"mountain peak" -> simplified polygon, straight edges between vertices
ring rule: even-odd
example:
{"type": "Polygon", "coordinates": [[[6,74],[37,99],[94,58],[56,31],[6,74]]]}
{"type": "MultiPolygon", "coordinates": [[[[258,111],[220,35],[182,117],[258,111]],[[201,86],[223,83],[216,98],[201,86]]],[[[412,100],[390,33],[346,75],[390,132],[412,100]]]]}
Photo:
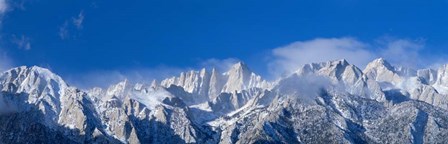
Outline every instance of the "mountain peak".
{"type": "MultiPolygon", "coordinates": [[[[26,111],[15,114],[10,118],[6,115],[0,119],[2,123],[18,125],[19,129],[5,125],[7,130],[0,128],[0,133],[13,133],[20,132],[20,136],[27,136],[29,127],[34,128],[33,121],[38,122],[37,135],[50,135],[57,131],[63,137],[79,139],[73,130],[83,132],[78,143],[95,143],[96,137],[101,136],[119,139],[123,143],[140,143],[140,141],[148,141],[174,143],[256,143],[250,139],[259,139],[283,136],[285,141],[266,141],[270,143],[306,143],[310,141],[297,141],[297,135],[304,139],[328,141],[345,138],[346,129],[350,130],[350,125],[344,123],[339,125],[340,120],[348,120],[359,128],[371,131],[373,135],[365,135],[364,131],[353,131],[355,138],[366,136],[365,143],[379,143],[397,136],[386,137],[391,133],[396,133],[416,127],[425,132],[420,134],[437,139],[434,143],[444,143],[443,134],[447,129],[438,125],[448,114],[441,108],[446,109],[447,100],[429,85],[421,85],[411,90],[399,87],[384,92],[379,82],[393,81],[392,85],[400,86],[405,82],[413,86],[419,83],[417,76],[407,81],[401,81],[399,76],[383,67],[374,67],[370,73],[373,79],[367,78],[355,65],[349,64],[345,59],[307,64],[303,69],[304,75],[295,74],[272,84],[254,73],[242,62],[235,63],[228,73],[219,73],[214,69],[210,72],[204,69],[182,73],[179,77],[168,78],[160,83],[154,80],[150,86],[140,83],[134,83],[126,79],[111,86],[106,90],[98,88],[93,89],[86,94],[81,90],[77,91],[74,87],[66,88],[59,85],[52,77],[58,77],[49,70],[41,67],[19,67],[3,73],[0,77],[2,92],[0,96],[0,106],[18,105],[17,107],[26,111]],[[309,132],[295,131],[291,134],[283,135],[270,132],[283,131],[289,127],[310,128],[309,132]],[[417,124],[427,125],[437,133],[415,126],[417,124]],[[403,121],[387,123],[396,116],[403,121]],[[372,125],[364,126],[366,121],[373,121],[372,125]],[[252,136],[252,132],[259,132],[263,135],[252,136]],[[233,137],[245,138],[234,142],[233,137]],[[310,123],[317,123],[318,127],[309,126],[310,123]],[[320,137],[319,133],[332,134],[320,137]],[[324,129],[318,125],[332,126],[324,129]],[[136,137],[143,134],[151,134],[144,137],[136,137]],[[373,138],[378,137],[378,141],[369,141],[373,138]],[[377,127],[392,127],[385,130],[377,127]],[[17,123],[16,121],[25,119],[25,122],[17,123]],[[297,120],[292,123],[283,120],[297,120]],[[323,116],[315,113],[329,114],[323,116]],[[40,129],[45,130],[41,134],[40,129]]],[[[436,80],[435,72],[421,74],[427,79],[436,80]]],[[[383,59],[377,59],[371,65],[390,65],[383,59]]],[[[11,143],[15,141],[1,141],[7,138],[0,136],[0,143],[11,143]]],[[[413,132],[408,132],[405,138],[413,138],[413,132]]],[[[345,139],[350,142],[352,134],[345,139]]],[[[121,142],[107,142],[103,143],[119,143],[121,142]]],[[[448,80],[448,75],[443,80],[448,80]]],[[[29,137],[24,137],[25,142],[29,137]]]]}
{"type": "Polygon", "coordinates": [[[242,62],[238,62],[231,67],[228,72],[224,73],[228,78],[226,84],[224,85],[223,92],[229,92],[238,91],[244,89],[249,82],[252,74],[252,72],[247,66],[247,65],[242,62]]]}
{"type": "Polygon", "coordinates": [[[9,80],[17,79],[16,78],[21,80],[23,79],[19,77],[38,77],[50,82],[52,80],[53,80],[59,84],[64,86],[68,86],[62,78],[54,73],[48,69],[37,66],[30,66],[32,67],[25,66],[21,66],[19,67],[13,68],[3,73],[2,78],[2,79],[7,78],[13,78],[9,80]]]}
{"type": "Polygon", "coordinates": [[[241,62],[238,62],[231,66],[231,68],[225,73],[223,74],[228,75],[232,75],[236,74],[241,75],[248,75],[252,74],[252,72],[249,68],[245,63],[240,61],[241,62]]]}
{"type": "Polygon", "coordinates": [[[346,59],[340,59],[338,60],[332,61],[332,63],[337,63],[345,66],[350,64],[348,62],[346,59]]]}
{"type": "Polygon", "coordinates": [[[158,82],[156,82],[158,81],[154,79],[151,83],[150,87],[153,88],[155,88],[159,86],[158,82]]]}
{"type": "Polygon", "coordinates": [[[404,72],[408,70],[401,70],[394,67],[388,62],[384,59],[382,58],[378,58],[369,63],[366,67],[363,72],[365,73],[367,77],[376,81],[384,83],[385,82],[393,84],[397,84],[402,83],[404,79],[400,76],[405,73],[410,73],[408,72],[404,72]]]}
{"type": "Polygon", "coordinates": [[[376,59],[369,63],[366,68],[367,69],[382,67],[383,67],[389,70],[393,71],[394,69],[394,67],[387,61],[383,58],[379,58],[377,59],[376,59]]]}
{"type": "Polygon", "coordinates": [[[25,66],[21,66],[19,67],[13,68],[9,70],[5,71],[7,72],[16,71],[21,71],[36,72],[38,74],[54,75],[55,74],[48,69],[37,66],[29,66],[31,67],[25,66]]]}
{"type": "Polygon", "coordinates": [[[348,66],[352,66],[354,65],[350,65],[347,60],[343,59],[339,59],[339,60],[326,61],[326,62],[315,63],[305,64],[303,67],[296,71],[297,74],[309,74],[314,73],[320,71],[335,71],[343,69],[348,66]]]}
{"type": "Polygon", "coordinates": [[[375,59],[374,61],[382,62],[386,62],[386,60],[382,57],[375,59]]]}
{"type": "Polygon", "coordinates": [[[249,68],[245,63],[240,61],[241,62],[238,62],[231,66],[231,67],[228,71],[223,74],[225,75],[236,75],[245,76],[249,76],[253,73],[252,72],[249,68]]]}
{"type": "MultiPolygon", "coordinates": [[[[0,85],[1,91],[10,93],[15,94],[28,94],[21,100],[25,100],[29,104],[37,105],[39,110],[45,110],[45,114],[48,114],[48,119],[57,119],[57,113],[61,111],[61,102],[66,101],[68,97],[71,97],[68,93],[72,94],[77,92],[72,90],[61,77],[55,74],[48,69],[36,66],[26,67],[28,66],[21,66],[9,70],[3,73],[0,77],[0,85]]],[[[22,108],[26,109],[27,105],[21,105],[22,108]]]]}
{"type": "Polygon", "coordinates": [[[244,62],[240,61],[238,62],[233,65],[232,66],[229,71],[232,70],[246,70],[250,71],[248,67],[244,62]]]}
{"type": "Polygon", "coordinates": [[[127,79],[123,79],[125,80],[121,81],[116,84],[111,86],[107,89],[106,94],[109,96],[119,96],[123,95],[123,94],[126,90],[131,88],[131,84],[129,83],[127,79]]]}

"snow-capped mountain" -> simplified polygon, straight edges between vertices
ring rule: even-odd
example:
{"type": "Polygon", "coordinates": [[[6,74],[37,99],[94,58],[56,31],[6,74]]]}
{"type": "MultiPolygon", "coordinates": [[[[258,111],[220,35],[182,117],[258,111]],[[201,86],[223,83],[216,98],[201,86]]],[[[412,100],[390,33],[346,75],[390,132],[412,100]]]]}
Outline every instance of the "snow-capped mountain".
{"type": "Polygon", "coordinates": [[[251,88],[255,88],[270,89],[272,84],[263,79],[258,75],[254,73],[242,62],[238,62],[231,67],[227,72],[221,73],[214,69],[210,71],[203,69],[199,71],[190,71],[186,73],[181,73],[179,77],[173,77],[162,81],[161,85],[167,88],[174,86],[182,87],[185,91],[194,95],[200,96],[201,97],[194,100],[203,102],[215,99],[219,94],[223,93],[227,93],[240,92],[243,90],[247,90],[251,88]]]}
{"type": "MultiPolygon", "coordinates": [[[[388,62],[383,59],[378,59],[368,64],[364,72],[370,79],[375,79],[381,85],[384,92],[389,93],[394,93],[394,95],[402,95],[399,97],[413,99],[427,102],[428,103],[448,110],[448,96],[444,93],[444,89],[443,78],[440,78],[445,76],[444,71],[444,67],[440,68],[437,72],[430,69],[426,69],[415,71],[408,68],[399,68],[391,66],[388,62]]],[[[392,96],[388,98],[393,99],[392,96]]]]}
{"type": "Polygon", "coordinates": [[[0,143],[446,143],[448,139],[448,66],[443,66],[437,70],[428,69],[416,70],[392,65],[382,58],[371,61],[363,71],[345,60],[307,64],[289,76],[273,82],[267,81],[250,70],[246,64],[238,62],[225,72],[220,72],[215,69],[183,72],[179,75],[158,82],[136,83],[126,80],[104,89],[94,88],[84,91],[69,85],[60,77],[45,68],[24,66],[8,70],[0,75],[0,143]]]}

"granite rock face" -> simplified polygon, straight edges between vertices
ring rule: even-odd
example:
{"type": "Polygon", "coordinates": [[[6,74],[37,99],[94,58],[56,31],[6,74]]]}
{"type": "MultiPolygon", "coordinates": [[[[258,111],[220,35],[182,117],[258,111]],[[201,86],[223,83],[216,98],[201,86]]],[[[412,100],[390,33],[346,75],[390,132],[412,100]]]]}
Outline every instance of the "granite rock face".
{"type": "Polygon", "coordinates": [[[220,72],[215,69],[185,72],[176,77],[168,78],[160,82],[154,81],[147,84],[133,83],[126,80],[104,89],[94,88],[85,91],[69,85],[59,76],[44,68],[22,66],[3,72],[0,76],[0,143],[407,143],[443,143],[448,141],[448,79],[447,66],[443,66],[437,70],[428,69],[416,70],[391,65],[384,59],[373,60],[364,71],[344,60],[307,64],[289,76],[273,82],[267,81],[253,72],[242,62],[236,63],[226,72],[220,72]]]}

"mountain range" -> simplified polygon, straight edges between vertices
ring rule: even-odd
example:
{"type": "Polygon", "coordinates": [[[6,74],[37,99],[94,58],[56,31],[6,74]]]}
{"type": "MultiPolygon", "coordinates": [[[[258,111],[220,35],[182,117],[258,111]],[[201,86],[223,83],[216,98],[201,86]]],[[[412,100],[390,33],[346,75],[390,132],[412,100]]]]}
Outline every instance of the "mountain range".
{"type": "Polygon", "coordinates": [[[380,57],[370,63],[363,70],[343,59],[325,62],[307,64],[288,76],[272,81],[267,81],[255,73],[243,62],[236,63],[227,72],[221,72],[215,69],[202,69],[198,71],[188,71],[163,80],[144,83],[136,83],[126,80],[105,88],[94,88],[87,90],[81,90],[67,83],[59,76],[47,69],[35,66],[30,67],[22,66],[5,71],[0,76],[0,143],[224,143],[376,143],[448,143],[448,65],[444,65],[437,69],[426,69],[414,70],[410,68],[392,65],[380,57]]]}

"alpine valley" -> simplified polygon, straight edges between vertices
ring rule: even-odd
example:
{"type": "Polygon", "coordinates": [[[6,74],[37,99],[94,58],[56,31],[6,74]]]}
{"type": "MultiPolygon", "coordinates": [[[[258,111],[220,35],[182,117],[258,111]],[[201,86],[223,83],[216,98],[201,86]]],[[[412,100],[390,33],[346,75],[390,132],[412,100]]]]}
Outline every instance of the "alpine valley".
{"type": "Polygon", "coordinates": [[[386,60],[379,58],[369,63],[364,70],[344,60],[307,64],[292,74],[274,81],[268,81],[251,71],[247,65],[241,62],[235,64],[225,73],[214,69],[202,69],[198,71],[188,71],[161,81],[154,81],[146,83],[135,83],[126,80],[110,86],[106,89],[98,88],[82,90],[68,84],[59,76],[44,68],[22,66],[3,72],[0,76],[0,143],[157,143],[283,143],[448,143],[448,64],[436,69],[427,69],[415,70],[389,64],[386,60]]]}

